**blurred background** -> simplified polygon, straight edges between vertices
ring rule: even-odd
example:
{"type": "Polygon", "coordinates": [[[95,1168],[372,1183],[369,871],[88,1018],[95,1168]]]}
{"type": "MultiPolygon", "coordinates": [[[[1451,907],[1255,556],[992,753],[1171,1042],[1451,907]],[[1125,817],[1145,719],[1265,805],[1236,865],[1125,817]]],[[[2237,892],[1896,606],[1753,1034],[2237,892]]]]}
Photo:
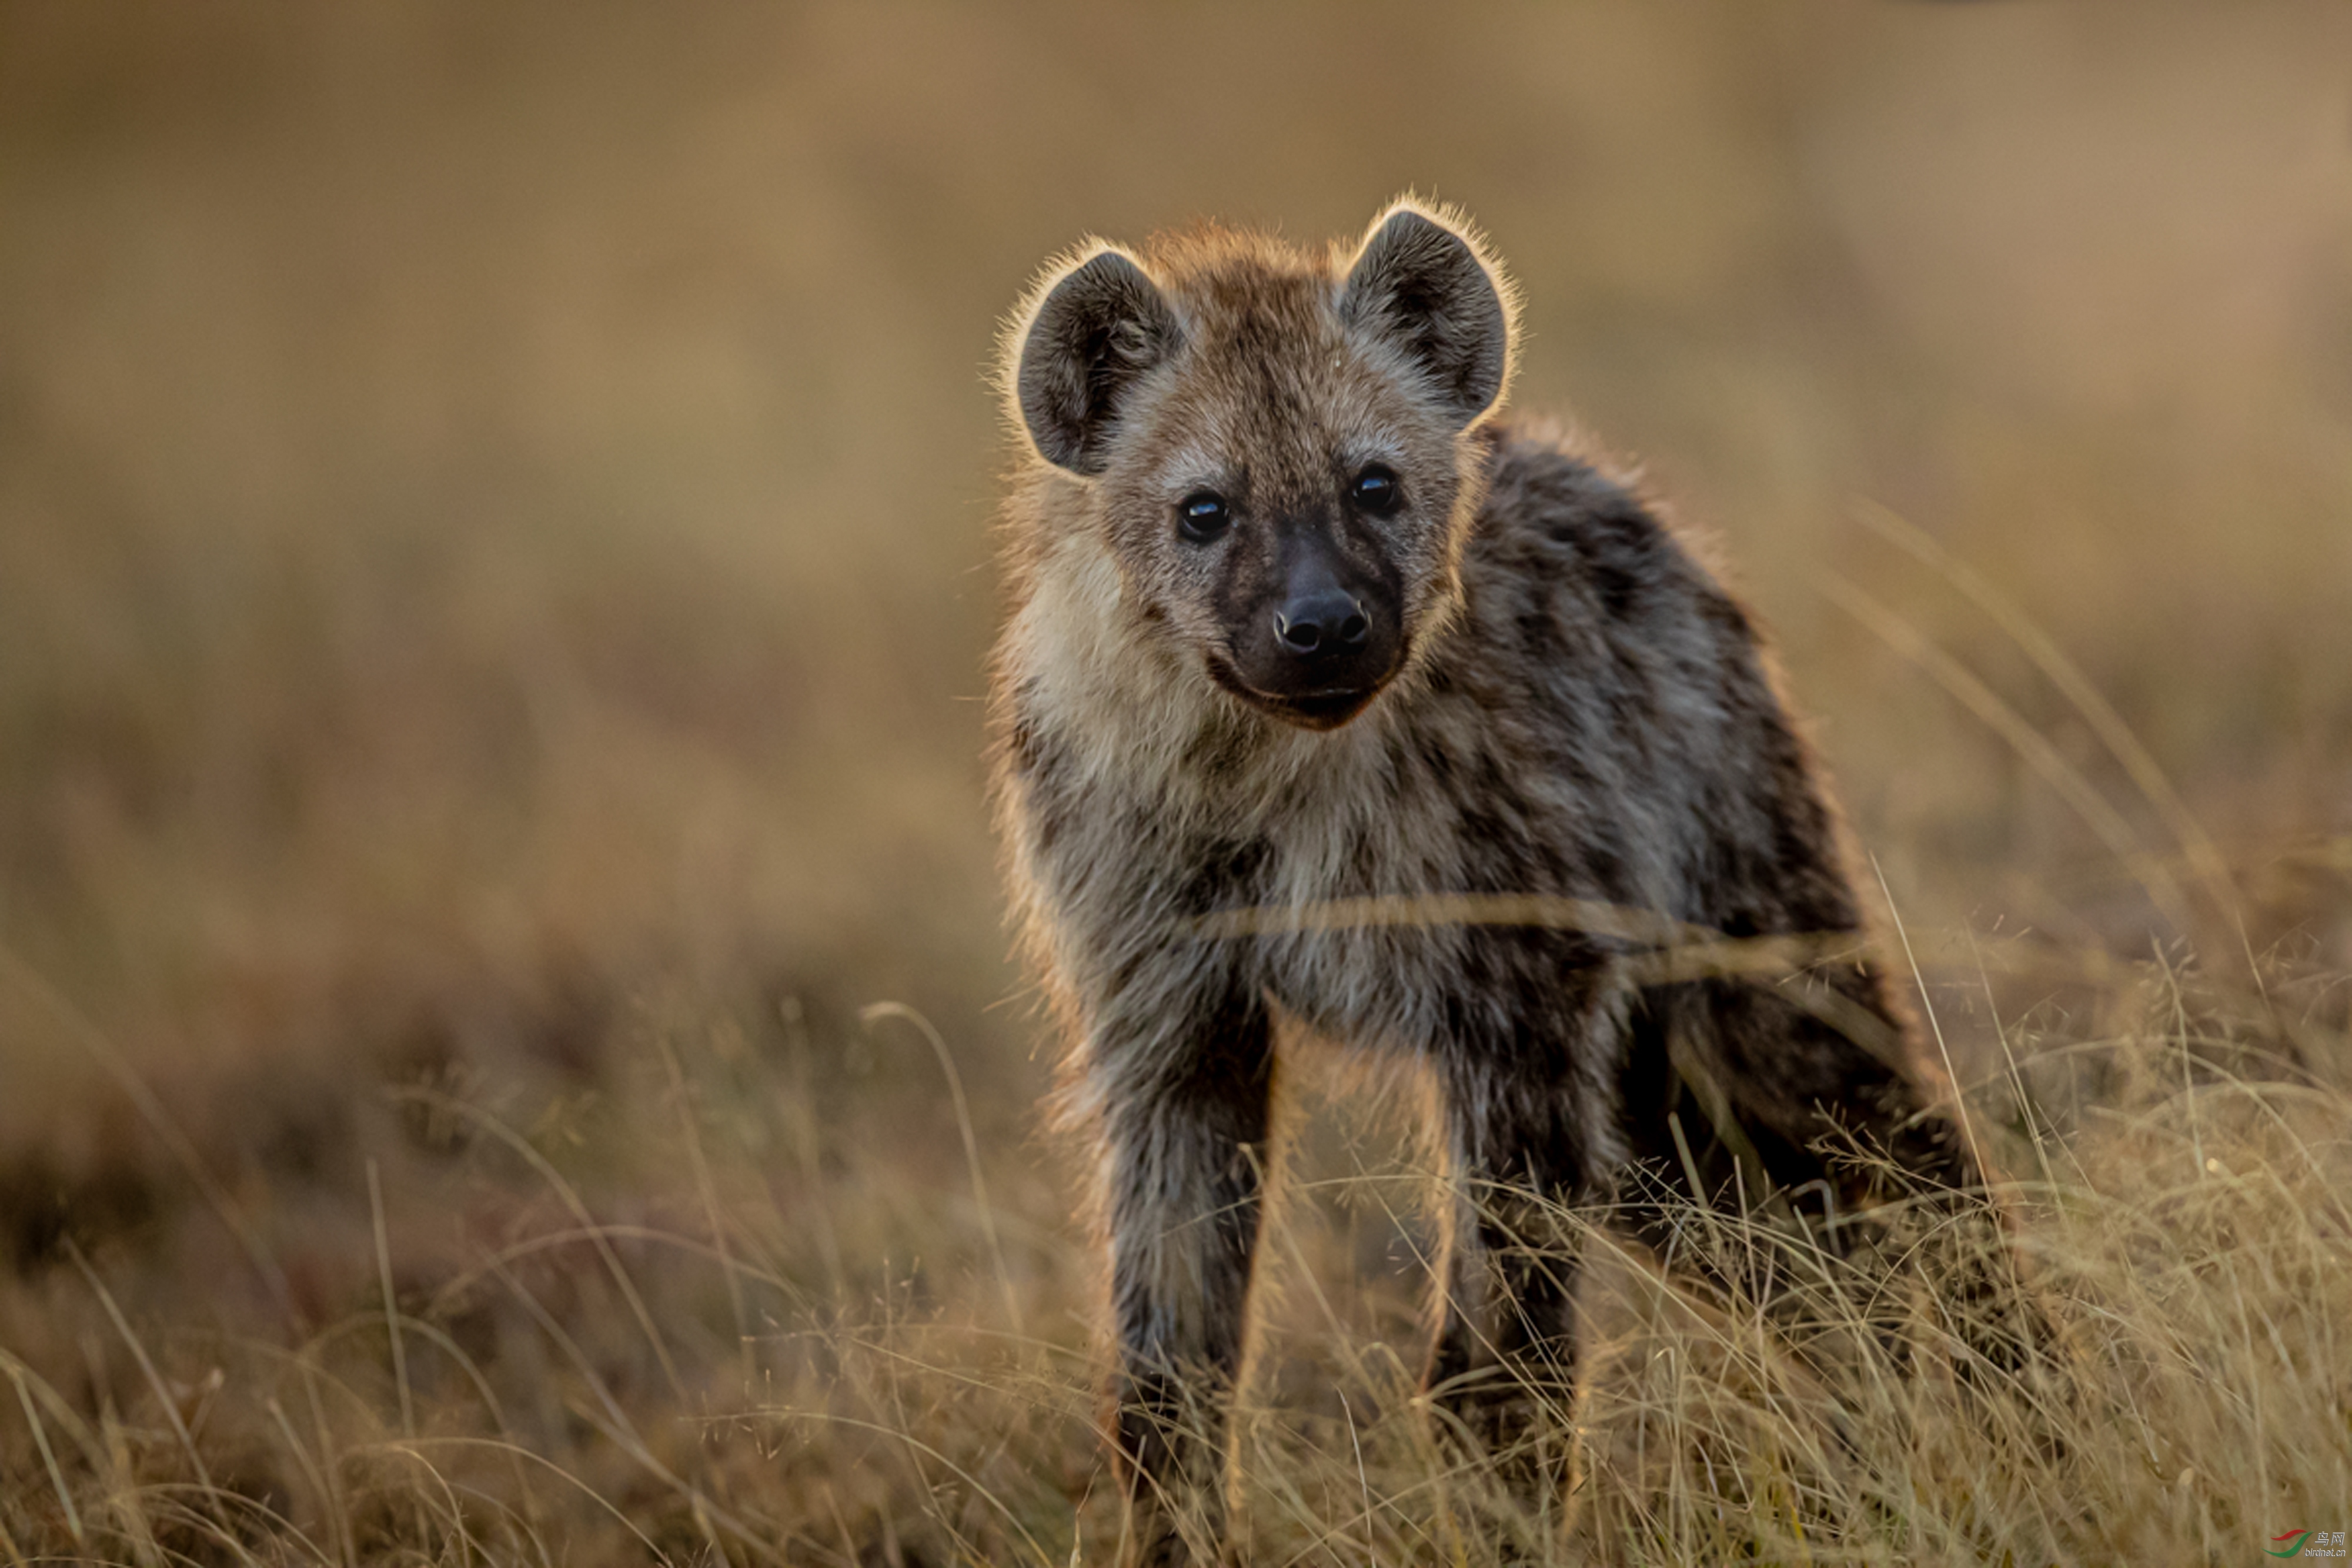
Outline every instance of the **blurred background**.
{"type": "MultiPolygon", "coordinates": [[[[982,789],[982,658],[1001,608],[990,533],[1008,442],[985,382],[998,324],[1045,257],[1090,232],[1121,238],[1209,216],[1320,243],[1409,188],[1461,204],[1487,228],[1528,298],[1518,408],[1570,415],[1723,546],[1764,616],[1895,903],[1922,927],[2040,932],[2135,957],[2200,937],[2344,973],[2352,953],[2352,13],[2339,4],[1096,5],[89,5],[0,3],[0,1344],[68,1362],[89,1299],[65,1262],[72,1239],[151,1321],[320,1324],[377,1288],[366,1163],[376,1162],[401,1289],[430,1287],[522,1200],[464,1157],[452,1104],[486,1108],[556,1160],[691,1081],[722,1120],[732,1062],[774,1063],[782,1126],[822,1126],[829,1153],[744,1144],[788,1251],[856,1274],[864,1209],[919,1212],[964,1189],[961,1146],[935,1052],[906,1020],[857,1021],[876,1000],[918,1009],[953,1051],[1004,1215],[1066,1235],[1069,1191],[1034,1134],[1051,1050],[1009,964],[982,789]],[[2243,922],[2162,920],[2141,884],[2185,863],[2179,832],[2014,635],[2019,615],[2042,629],[2120,714],[2230,867],[2243,922]],[[1901,638],[1886,618],[1958,664],[2045,748],[2037,762],[1901,638]],[[2004,627],[1873,508],[1898,514],[2014,613],[2004,627]]],[[[602,1215],[657,1214],[683,1167],[616,1144],[574,1174],[602,1215]]]]}

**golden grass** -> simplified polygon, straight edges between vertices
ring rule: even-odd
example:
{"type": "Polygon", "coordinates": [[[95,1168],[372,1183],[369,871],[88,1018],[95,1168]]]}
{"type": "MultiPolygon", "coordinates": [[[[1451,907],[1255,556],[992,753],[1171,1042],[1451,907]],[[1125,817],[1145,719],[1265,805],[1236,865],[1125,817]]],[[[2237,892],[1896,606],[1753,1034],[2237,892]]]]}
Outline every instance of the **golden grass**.
{"type": "MultiPolygon", "coordinates": [[[[483,1105],[423,1090],[408,1095],[457,1152],[430,1196],[468,1203],[460,1257],[442,1278],[399,1285],[382,1205],[373,1240],[381,1287],[337,1320],[295,1334],[126,1319],[99,1260],[75,1250],[46,1289],[51,1326],[76,1354],[47,1369],[5,1357],[22,1420],[0,1429],[0,1550],[15,1560],[530,1563],[641,1560],[1060,1563],[1109,1559],[1119,1522],[1100,1444],[1091,1254],[1048,1213],[987,1212],[969,1179],[909,1183],[898,1151],[812,1124],[796,1108],[793,1053],[719,1022],[665,1034],[642,1093],[592,1122],[518,1132],[483,1105]],[[823,1171],[817,1190],[771,1191],[778,1166],[823,1171]],[[586,1184],[615,1167],[639,1173],[617,1197],[586,1184]],[[832,1249],[870,1262],[841,1280],[832,1249]]],[[[1940,1290],[1998,1242],[1973,1209],[1896,1218],[1869,1257],[1906,1256],[1900,1268],[1831,1260],[1774,1218],[1689,1213],[1683,1245],[1722,1254],[1727,1293],[1672,1282],[1594,1214],[1573,1216],[1591,1267],[1581,1402],[1551,1413],[1582,1458],[1558,1517],[1532,1517],[1413,1387],[1418,1178],[1408,1164],[1327,1152],[1272,1220],[1260,1368],[1238,1425],[1237,1473],[1255,1562],[2208,1562],[2295,1525],[2321,1528],[2352,1493],[2352,1049],[2295,1056],[2177,970],[2151,964],[2106,998],[2106,1037],[2009,1035],[2001,1072],[1969,1096],[1975,1129],[2002,1142],[2023,1288],[2058,1331],[2049,1357],[2008,1372],[1983,1361],[1970,1321],[2014,1305],[1940,1290]],[[1765,1268],[1788,1281],[1768,1312],[1737,1284],[1765,1268]]]]}

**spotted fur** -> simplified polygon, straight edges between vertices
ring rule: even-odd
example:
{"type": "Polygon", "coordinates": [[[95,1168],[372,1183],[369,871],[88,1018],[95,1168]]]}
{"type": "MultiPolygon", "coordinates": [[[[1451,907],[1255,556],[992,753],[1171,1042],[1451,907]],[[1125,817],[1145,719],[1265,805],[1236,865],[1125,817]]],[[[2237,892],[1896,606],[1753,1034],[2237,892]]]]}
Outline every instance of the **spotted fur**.
{"type": "Polygon", "coordinates": [[[1726,1190],[1736,1148],[1787,1189],[1827,1180],[1850,1206],[1868,1197],[1822,1150],[1849,1134],[1943,1182],[1973,1173],[1907,1047],[1905,1018],[1864,946],[1780,985],[1732,977],[1641,984],[1638,938],[1568,923],[1294,922],[1218,931],[1203,918],[1412,895],[1537,895],[1611,906],[1733,938],[1861,932],[1864,920],[1819,768],[1780,699],[1753,618],[1644,500],[1553,431],[1496,417],[1511,369],[1514,295],[1479,238],[1454,215],[1401,202],[1356,246],[1317,252],[1214,229],[1166,237],[1134,254],[1096,245],[1053,268],[1007,336],[1007,402],[1027,440],[1005,522],[1014,605],[993,664],[997,790],[1018,918],[1067,1039],[1066,1104],[1098,1150],[1118,1353],[1118,1439],[1148,1558],[1186,1553],[1154,1499],[1215,1500],[1222,1465],[1215,1411],[1239,1372],[1270,1131],[1277,1013],[1328,1039],[1424,1062],[1437,1082],[1455,1218],[1430,1366],[1437,1388],[1500,1439],[1573,1370],[1573,1259],[1528,1249],[1539,1205],[1625,1197],[1633,1172],[1726,1190]],[[1385,595],[1397,649],[1361,707],[1326,726],[1265,698],[1249,660],[1287,560],[1310,544],[1385,595]],[[1231,534],[1206,547],[1181,536],[1176,508],[1205,487],[1233,500],[1231,534]],[[1395,474],[1405,505],[1386,518],[1349,512],[1349,476],[1374,461],[1395,474]],[[1706,1083],[1721,1131],[1691,1103],[1695,1080],[1706,1083]],[[1858,1012],[1881,1030],[1836,1028],[1858,1012]]]}

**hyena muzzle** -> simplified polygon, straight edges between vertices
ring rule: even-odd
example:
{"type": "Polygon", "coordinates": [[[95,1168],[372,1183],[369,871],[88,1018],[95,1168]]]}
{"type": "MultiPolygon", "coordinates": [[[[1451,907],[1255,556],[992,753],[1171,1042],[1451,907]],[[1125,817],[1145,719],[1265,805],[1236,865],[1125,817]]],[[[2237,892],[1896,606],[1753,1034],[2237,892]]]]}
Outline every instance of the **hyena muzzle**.
{"type": "Polygon", "coordinates": [[[1417,1056],[1438,1087],[1454,1210],[1428,1376],[1474,1429],[1507,1445],[1538,1400],[1572,1386],[1573,1257],[1553,1218],[1597,1204],[1668,1252],[1672,1202],[1758,1203],[1758,1183],[1851,1213],[1874,1198],[1858,1147],[1938,1188],[1966,1187],[1977,1173],[1876,961],[1820,771],[1779,697],[1751,617],[1645,505],[1554,435],[1496,420],[1514,360],[1514,293],[1475,235],[1452,215],[1405,200],[1381,215],[1360,244],[1315,252],[1218,229],[1168,235],[1134,253],[1096,243],[1052,267],[1007,335],[1003,386],[1026,443],[1005,518],[1014,606],[994,661],[998,794],[1016,905],[1068,1042],[1066,1102],[1098,1143],[1118,1356],[1117,1439],[1144,1558],[1182,1560],[1185,1511],[1221,1529],[1222,1404],[1238,1373],[1265,1171],[1276,1018],[1364,1050],[1417,1056]],[[1778,967],[1687,962],[1692,952],[1753,956],[1780,943],[1778,967]]]}

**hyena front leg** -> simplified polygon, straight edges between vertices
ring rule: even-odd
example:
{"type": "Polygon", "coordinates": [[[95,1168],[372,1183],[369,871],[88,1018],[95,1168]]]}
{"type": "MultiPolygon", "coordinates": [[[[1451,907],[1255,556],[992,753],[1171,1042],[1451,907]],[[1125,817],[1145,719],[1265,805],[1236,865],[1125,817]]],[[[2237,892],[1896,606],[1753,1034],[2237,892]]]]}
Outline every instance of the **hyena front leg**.
{"type": "Polygon", "coordinates": [[[1551,1511],[1571,1468],[1570,1421],[1575,1394],[1579,1247],[1572,1208],[1591,1195],[1585,1100],[1565,1059],[1546,1064],[1475,1062],[1440,1064],[1451,1162],[1448,1257],[1440,1279],[1443,1295],[1427,1380],[1432,1392],[1495,1458],[1522,1506],[1538,1516],[1551,1511]]]}
{"type": "Polygon", "coordinates": [[[1129,1561],[1173,1564],[1218,1549],[1225,1525],[1223,1487],[1226,1412],[1241,1366],[1249,1283],[1259,1228],[1272,1073],[1270,1023],[1261,1000],[1230,996],[1206,1007],[1180,1009],[1185,1025],[1171,1031],[1164,1015],[1147,1036],[1125,1042],[1105,1040],[1097,1050],[1109,1166],[1108,1216],[1118,1352],[1117,1434],[1128,1502],[1129,1561]]]}

